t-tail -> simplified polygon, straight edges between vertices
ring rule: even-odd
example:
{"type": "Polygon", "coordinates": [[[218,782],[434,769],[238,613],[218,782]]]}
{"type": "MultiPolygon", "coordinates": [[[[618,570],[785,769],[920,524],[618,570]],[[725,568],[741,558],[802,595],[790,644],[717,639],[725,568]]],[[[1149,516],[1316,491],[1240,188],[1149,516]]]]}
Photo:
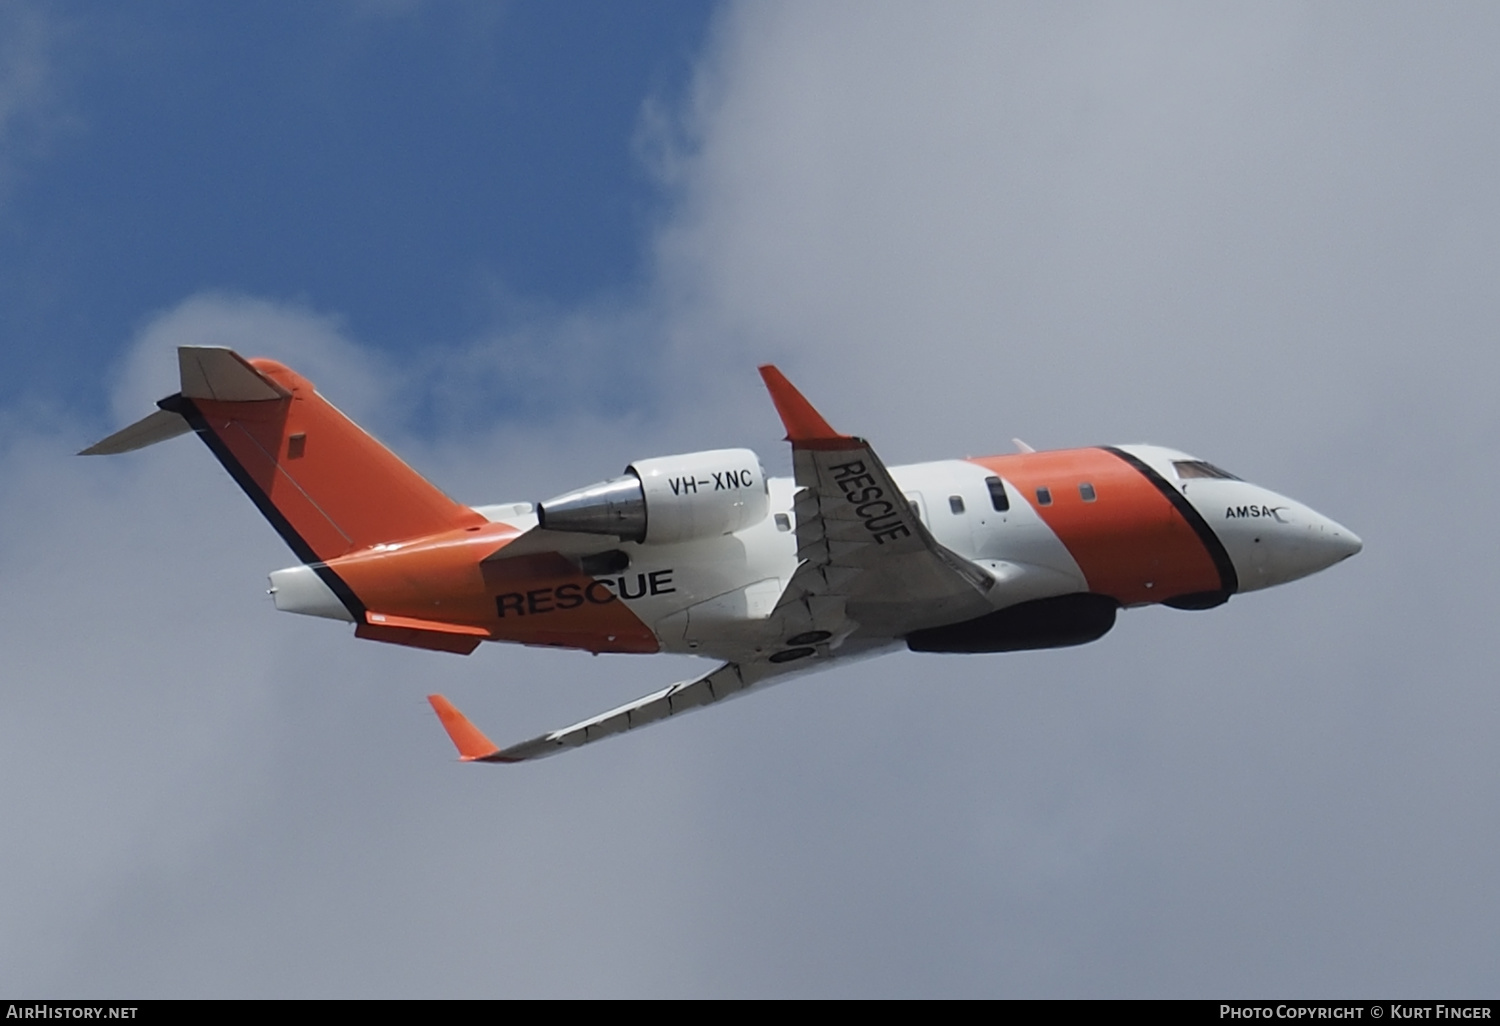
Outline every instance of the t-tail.
{"type": "MultiPolygon", "coordinates": [[[[129,452],[194,430],[303,563],[317,565],[371,546],[487,523],[479,513],[450,499],[323,398],[308,380],[274,360],[245,359],[228,348],[179,347],[181,391],[158,402],[159,410],[82,451],[81,456],[129,452]]],[[[357,620],[362,612],[352,594],[338,596],[357,620]]]]}

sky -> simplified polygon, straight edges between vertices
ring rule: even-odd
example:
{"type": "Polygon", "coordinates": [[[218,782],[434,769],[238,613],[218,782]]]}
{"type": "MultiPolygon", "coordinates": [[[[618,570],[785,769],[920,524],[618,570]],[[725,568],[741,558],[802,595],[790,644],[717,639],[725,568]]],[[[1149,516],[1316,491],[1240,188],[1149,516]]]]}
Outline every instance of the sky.
{"type": "Polygon", "coordinates": [[[0,1],[0,690],[0,992],[53,997],[809,996],[1154,997],[1494,997],[1500,957],[1500,810],[1494,527],[1500,308],[1500,12],[1491,4],[466,3],[413,0],[224,6],[0,1]],[[109,461],[71,455],[175,391],[175,346],[224,345],[284,360],[455,498],[470,503],[536,500],[604,478],[639,456],[748,444],[781,474],[791,463],[754,366],[776,361],[838,429],[867,436],[889,463],[1072,445],[1150,442],[1178,447],[1309,504],[1361,534],[1365,552],[1323,574],[1203,612],[1129,610],[1103,640],[1074,650],[992,656],[897,655],[844,667],[534,765],[461,766],[422,696],[441,690],[502,744],[565,725],[699,671],[694,661],[485,646],[466,658],[355,641],[343,625],[275,614],[263,576],[294,559],[202,446],[189,437],[109,461]]]}

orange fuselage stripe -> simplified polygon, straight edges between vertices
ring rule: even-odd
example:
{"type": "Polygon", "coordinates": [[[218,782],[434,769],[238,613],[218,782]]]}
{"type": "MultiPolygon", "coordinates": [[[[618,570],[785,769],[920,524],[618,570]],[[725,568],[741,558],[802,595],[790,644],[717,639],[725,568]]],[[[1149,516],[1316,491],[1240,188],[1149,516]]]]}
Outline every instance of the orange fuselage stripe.
{"type": "Polygon", "coordinates": [[[1011,483],[1070,552],[1084,574],[1090,591],[1112,597],[1126,605],[1160,602],[1173,596],[1216,591],[1222,587],[1221,573],[1197,531],[1153,482],[1119,456],[1103,449],[1093,448],[1004,455],[971,460],[1011,483]],[[1096,499],[1086,502],[1079,486],[1091,484],[1096,499]],[[1050,491],[1051,504],[1040,503],[1039,488],[1050,491]]]}

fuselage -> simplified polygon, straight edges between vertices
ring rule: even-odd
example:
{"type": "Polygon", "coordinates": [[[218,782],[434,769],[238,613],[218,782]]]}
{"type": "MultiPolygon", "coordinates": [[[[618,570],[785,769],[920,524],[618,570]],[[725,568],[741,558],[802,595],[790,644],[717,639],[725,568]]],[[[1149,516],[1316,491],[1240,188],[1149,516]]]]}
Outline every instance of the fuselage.
{"type": "Polygon", "coordinates": [[[158,410],[86,448],[85,456],[130,452],[191,431],[198,435],[301,561],[271,575],[271,593],[279,610],[352,622],[360,639],[467,655],[486,640],[623,653],[679,652],[717,657],[719,666],[617,708],[505,748],[494,745],[439,693],[428,698],[464,760],[506,763],[540,758],[743,694],[772,681],[903,645],[918,652],[991,653],[1086,644],[1112,629],[1120,609],[1151,604],[1199,610],[1316,572],[1360,551],[1356,535],[1305,506],[1175,450],[1136,445],[1035,452],[887,467],[866,439],[836,431],[774,365],[758,368],[791,445],[793,478],[768,480],[757,454],[747,449],[716,449],[636,460],[621,475],[544,501],[470,508],[444,494],[332,406],[307,379],[276,361],[245,358],[223,347],[179,347],[181,391],[158,401],[158,410]]]}
{"type": "MultiPolygon", "coordinates": [[[[1208,608],[1239,592],[1258,590],[1314,573],[1360,551],[1355,534],[1299,502],[1237,478],[1183,452],[1148,445],[1125,445],[920,463],[889,468],[902,497],[939,544],[979,566],[995,580],[986,595],[994,612],[1076,595],[1115,609],[1162,603],[1182,608],[1208,608]]],[[[507,555],[506,546],[538,526],[537,512],[529,502],[476,508],[487,524],[352,553],[329,563],[366,606],[399,623],[461,625],[487,640],[583,648],[594,652],[679,652],[737,658],[750,648],[798,566],[792,479],[774,478],[755,483],[766,490],[768,514],[746,527],[714,537],[655,544],[581,536],[577,551],[507,555]]],[[[348,619],[343,607],[305,567],[272,575],[278,609],[348,619]]],[[[865,643],[944,637],[944,618],[909,608],[893,618],[865,643]]],[[[891,512],[892,496],[873,496],[855,507],[874,532],[891,512]]],[[[1098,636],[1085,632],[1004,647],[1044,647],[1098,636]]]]}
{"type": "Polygon", "coordinates": [[[428,699],[464,760],[504,763],[543,757],[748,692],[772,681],[902,645],[920,652],[985,653],[1068,646],[1094,641],[1114,626],[1119,609],[1150,604],[1197,610],[1316,572],[1360,550],[1356,535],[1306,506],[1174,450],[1150,446],[1113,446],[943,461],[888,468],[865,438],[837,432],[775,366],[758,368],[791,445],[793,479],[767,479],[757,454],[747,449],[706,450],[634,461],[622,475],[542,501],[470,508],[448,497],[332,406],[307,379],[274,360],[245,358],[226,348],[184,346],[177,350],[181,391],[158,401],[158,410],[83,450],[86,456],[129,452],[190,432],[196,433],[301,561],[270,576],[277,609],[352,622],[360,639],[467,655],[486,640],[623,653],[676,652],[715,656],[719,666],[613,710],[506,748],[495,746],[440,694],[428,699]]]}

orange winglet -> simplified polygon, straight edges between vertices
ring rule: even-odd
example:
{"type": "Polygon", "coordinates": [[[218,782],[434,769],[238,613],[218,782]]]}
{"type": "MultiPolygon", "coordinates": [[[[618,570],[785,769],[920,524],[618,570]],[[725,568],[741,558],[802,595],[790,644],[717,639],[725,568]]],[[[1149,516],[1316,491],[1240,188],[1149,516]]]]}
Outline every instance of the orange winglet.
{"type": "Polygon", "coordinates": [[[458,750],[462,761],[478,761],[497,753],[499,749],[455,707],[441,694],[431,694],[428,699],[446,731],[458,750]]]}
{"type": "Polygon", "coordinates": [[[841,447],[846,443],[855,441],[852,437],[836,432],[808,401],[774,365],[763,365],[758,368],[779,415],[787,431],[786,439],[793,444],[812,448],[841,447]]]}

